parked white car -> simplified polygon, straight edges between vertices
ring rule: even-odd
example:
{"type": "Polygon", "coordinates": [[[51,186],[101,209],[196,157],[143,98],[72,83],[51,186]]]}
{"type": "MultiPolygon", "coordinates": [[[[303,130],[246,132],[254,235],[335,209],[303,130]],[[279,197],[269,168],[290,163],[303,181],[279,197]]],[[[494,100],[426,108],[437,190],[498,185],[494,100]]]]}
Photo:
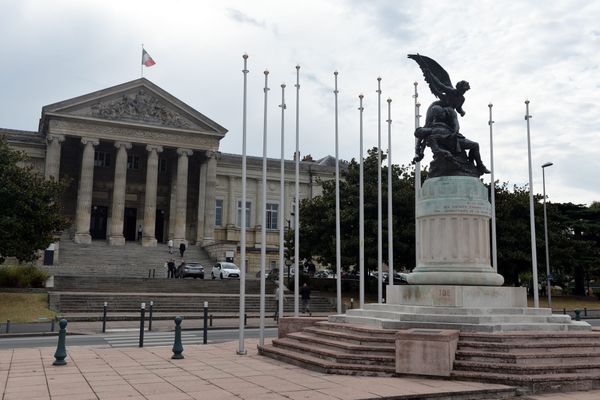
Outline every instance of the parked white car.
{"type": "Polygon", "coordinates": [[[211,272],[211,279],[221,279],[240,278],[240,270],[235,264],[228,262],[220,262],[214,265],[211,272]]]}

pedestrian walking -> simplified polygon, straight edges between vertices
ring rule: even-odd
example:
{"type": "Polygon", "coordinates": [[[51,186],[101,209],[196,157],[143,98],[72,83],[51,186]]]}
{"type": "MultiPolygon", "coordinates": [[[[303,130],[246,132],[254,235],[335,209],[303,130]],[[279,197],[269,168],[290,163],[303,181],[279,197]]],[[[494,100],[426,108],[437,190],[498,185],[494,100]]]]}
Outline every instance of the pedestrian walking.
{"type": "MultiPolygon", "coordinates": [[[[279,300],[281,291],[280,290],[279,286],[277,286],[275,292],[275,303],[274,318],[273,316],[274,321],[278,321],[279,315],[279,300]]],[[[285,305],[285,295],[283,298],[283,302],[285,305]]]]}
{"type": "Polygon", "coordinates": [[[175,277],[175,264],[174,259],[173,260],[172,257],[168,263],[168,278],[172,279],[173,278],[175,277]]]}
{"type": "Polygon", "coordinates": [[[173,241],[171,238],[169,241],[168,239],[168,244],[169,254],[172,254],[173,250],[173,241]]]}
{"type": "Polygon", "coordinates": [[[138,227],[137,233],[138,235],[137,240],[140,241],[142,240],[142,236],[143,230],[141,223],[138,227]]]}
{"type": "Polygon", "coordinates": [[[181,242],[179,246],[180,255],[183,259],[184,254],[186,250],[186,246],[184,242],[181,242]]]}
{"type": "Polygon", "coordinates": [[[302,312],[304,315],[307,311],[310,317],[312,315],[310,309],[310,294],[311,290],[310,289],[306,283],[305,282],[300,290],[300,294],[302,302],[302,308],[303,308],[302,312]]]}

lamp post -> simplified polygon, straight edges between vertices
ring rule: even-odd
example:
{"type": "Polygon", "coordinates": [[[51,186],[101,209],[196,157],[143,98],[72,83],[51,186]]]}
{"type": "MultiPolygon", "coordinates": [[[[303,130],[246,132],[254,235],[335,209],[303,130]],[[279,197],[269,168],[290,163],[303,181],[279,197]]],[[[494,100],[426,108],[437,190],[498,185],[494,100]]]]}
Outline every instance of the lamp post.
{"type": "Polygon", "coordinates": [[[550,161],[540,166],[542,167],[543,181],[543,200],[544,220],[545,242],[546,267],[547,277],[547,288],[548,306],[551,310],[552,307],[551,302],[551,279],[549,257],[548,235],[547,224],[546,199],[545,184],[545,168],[554,165],[550,161]]]}

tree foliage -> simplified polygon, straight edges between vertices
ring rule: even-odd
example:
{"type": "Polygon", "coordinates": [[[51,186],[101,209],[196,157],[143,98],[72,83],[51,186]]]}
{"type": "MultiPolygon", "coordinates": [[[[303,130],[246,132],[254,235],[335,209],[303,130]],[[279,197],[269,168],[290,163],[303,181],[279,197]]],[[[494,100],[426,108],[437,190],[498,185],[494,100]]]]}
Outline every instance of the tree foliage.
{"type": "Polygon", "coordinates": [[[0,138],[0,262],[6,257],[15,257],[20,261],[31,261],[37,258],[37,250],[46,248],[53,241],[53,237],[68,226],[68,221],[61,213],[60,201],[65,185],[54,180],[46,180],[30,166],[26,166],[27,156],[23,153],[11,149],[4,138],[0,138]]]}

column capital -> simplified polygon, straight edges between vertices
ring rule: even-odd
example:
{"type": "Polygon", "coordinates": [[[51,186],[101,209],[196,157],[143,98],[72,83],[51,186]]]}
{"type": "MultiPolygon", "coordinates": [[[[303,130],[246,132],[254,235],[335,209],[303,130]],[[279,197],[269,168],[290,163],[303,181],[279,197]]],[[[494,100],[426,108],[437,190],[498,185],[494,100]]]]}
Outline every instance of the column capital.
{"type": "Polygon", "coordinates": [[[99,144],[99,140],[94,138],[81,137],[81,143],[85,145],[89,144],[93,146],[93,147],[99,144]]]}
{"type": "Polygon", "coordinates": [[[127,150],[131,149],[132,145],[132,143],[131,142],[117,141],[114,144],[114,146],[118,149],[122,147],[123,147],[127,150]]]}
{"type": "Polygon", "coordinates": [[[46,137],[47,142],[50,143],[54,141],[56,141],[59,143],[61,143],[65,141],[65,137],[64,135],[54,134],[48,134],[46,137]]]}
{"type": "Polygon", "coordinates": [[[181,148],[178,148],[177,150],[177,154],[180,156],[187,155],[185,156],[190,156],[193,154],[193,150],[181,148]]]}
{"type": "Polygon", "coordinates": [[[162,146],[154,145],[147,145],[146,148],[147,151],[150,152],[155,151],[158,153],[159,153],[163,152],[163,148],[162,146]]]}
{"type": "Polygon", "coordinates": [[[206,150],[204,154],[208,159],[216,157],[217,153],[216,151],[208,150],[206,150]]]}

